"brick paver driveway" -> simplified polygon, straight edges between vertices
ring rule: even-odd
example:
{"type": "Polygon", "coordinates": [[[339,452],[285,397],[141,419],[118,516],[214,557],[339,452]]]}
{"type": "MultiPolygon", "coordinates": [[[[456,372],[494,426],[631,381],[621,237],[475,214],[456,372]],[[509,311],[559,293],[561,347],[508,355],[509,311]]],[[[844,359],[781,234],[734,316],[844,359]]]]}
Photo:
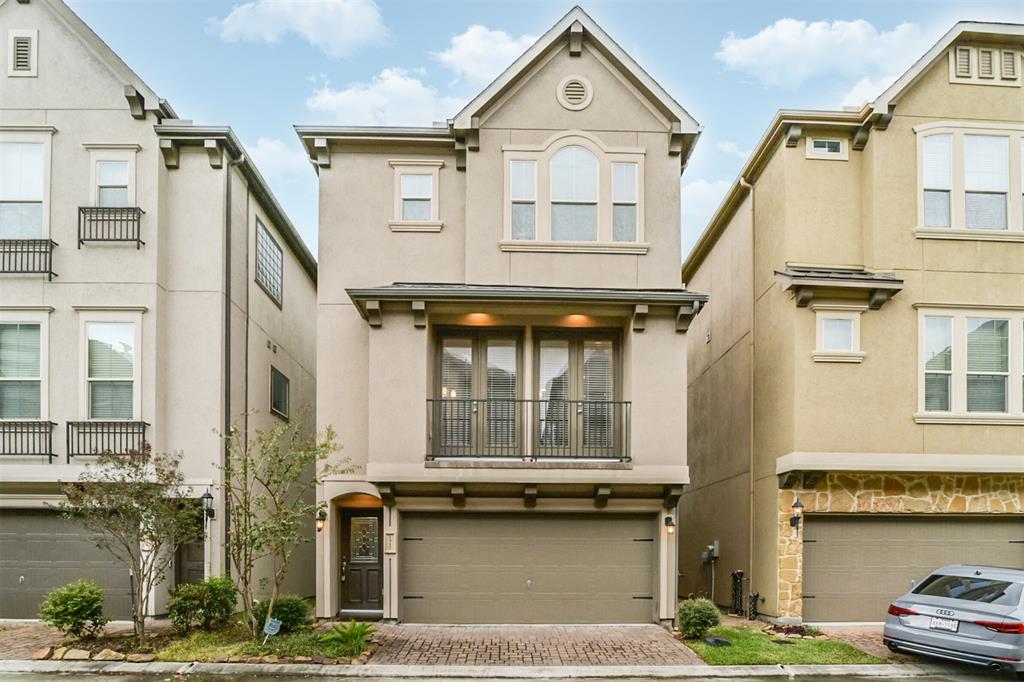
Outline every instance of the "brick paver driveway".
{"type": "Polygon", "coordinates": [[[376,639],[382,644],[370,661],[374,664],[414,665],[499,665],[522,666],[598,665],[676,665],[701,663],[699,658],[666,630],[656,625],[618,626],[467,626],[410,625],[376,625],[376,639]]]}

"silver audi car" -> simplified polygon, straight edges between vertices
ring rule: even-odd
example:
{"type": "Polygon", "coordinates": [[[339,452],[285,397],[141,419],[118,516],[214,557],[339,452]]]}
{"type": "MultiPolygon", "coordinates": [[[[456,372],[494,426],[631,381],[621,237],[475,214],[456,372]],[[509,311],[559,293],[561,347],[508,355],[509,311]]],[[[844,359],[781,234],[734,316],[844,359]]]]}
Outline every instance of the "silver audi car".
{"type": "Polygon", "coordinates": [[[966,565],[950,565],[938,569],[890,605],[884,627],[884,642],[891,650],[903,653],[918,654],[1016,672],[1018,679],[1024,679],[1024,569],[966,565]]]}

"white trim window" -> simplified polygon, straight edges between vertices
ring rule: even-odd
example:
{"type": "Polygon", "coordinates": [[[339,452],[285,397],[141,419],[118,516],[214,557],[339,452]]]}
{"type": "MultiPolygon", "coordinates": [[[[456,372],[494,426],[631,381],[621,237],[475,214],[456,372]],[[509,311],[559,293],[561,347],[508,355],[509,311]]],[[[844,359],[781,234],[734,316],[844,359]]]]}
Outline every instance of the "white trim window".
{"type": "Polygon", "coordinates": [[[48,418],[48,404],[47,367],[48,363],[48,317],[46,312],[14,312],[0,311],[0,420],[39,420],[48,418]]]}
{"type": "Polygon", "coordinates": [[[918,225],[915,231],[919,237],[927,238],[1001,240],[1024,241],[1024,178],[1019,170],[1024,169],[1024,126],[1009,126],[962,122],[940,122],[916,127],[918,142],[918,225]]]}
{"type": "Polygon", "coordinates": [[[551,240],[556,241],[598,241],[599,164],[596,155],[580,145],[567,145],[554,154],[550,161],[550,178],[551,240]]]}
{"type": "Polygon", "coordinates": [[[137,206],[135,174],[136,149],[116,148],[106,148],[90,145],[91,175],[90,179],[91,191],[90,200],[92,206],[118,208],[137,206]]]}
{"type": "Polygon", "coordinates": [[[283,305],[283,252],[277,241],[266,226],[257,217],[256,224],[255,281],[280,309],[283,305]]]}
{"type": "Polygon", "coordinates": [[[838,304],[832,305],[812,305],[812,309],[815,313],[816,335],[815,351],[811,355],[816,362],[834,362],[861,363],[866,355],[861,349],[861,315],[867,306],[838,304]]]}
{"type": "Polygon", "coordinates": [[[806,142],[805,151],[805,158],[823,160],[848,160],[848,147],[846,139],[836,138],[809,137],[806,142]]]}
{"type": "Polygon", "coordinates": [[[918,421],[972,421],[991,422],[1024,421],[1024,310],[956,310],[928,309],[922,311],[920,317],[920,372],[918,421]]]}
{"type": "Polygon", "coordinates": [[[634,162],[612,162],[612,237],[614,242],[635,242],[637,230],[638,184],[638,165],[634,162]]]}
{"type": "Polygon", "coordinates": [[[112,312],[106,313],[97,312],[81,318],[82,340],[82,378],[81,408],[85,419],[103,421],[130,421],[140,419],[141,407],[140,376],[141,314],[112,312]]]}
{"type": "Polygon", "coordinates": [[[428,160],[408,159],[406,160],[389,160],[389,164],[394,170],[394,199],[393,218],[389,223],[390,230],[397,232],[407,231],[416,232],[439,232],[443,226],[440,216],[439,194],[440,170],[444,165],[444,160],[428,160]]]}
{"type": "Polygon", "coordinates": [[[537,162],[533,160],[511,160],[509,167],[509,188],[511,220],[511,239],[516,240],[532,240],[536,238],[536,229],[537,217],[536,213],[537,195],[536,177],[537,173],[537,162]]]}
{"type": "Polygon", "coordinates": [[[0,140],[0,239],[42,239],[48,234],[47,219],[47,143],[41,140],[21,139],[4,135],[0,140]]]}

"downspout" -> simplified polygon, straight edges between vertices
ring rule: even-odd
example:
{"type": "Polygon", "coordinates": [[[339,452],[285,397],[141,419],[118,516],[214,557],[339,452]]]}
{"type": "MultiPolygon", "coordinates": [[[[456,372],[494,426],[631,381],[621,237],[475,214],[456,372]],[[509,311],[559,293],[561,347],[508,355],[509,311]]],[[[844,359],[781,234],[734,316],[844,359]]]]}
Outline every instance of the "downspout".
{"type": "Polygon", "coordinates": [[[739,185],[748,192],[750,200],[751,235],[750,240],[752,265],[751,280],[749,363],[749,430],[748,523],[748,594],[753,592],[755,537],[754,521],[755,463],[755,383],[755,369],[756,281],[753,270],[756,261],[755,254],[756,212],[754,185],[741,175],[739,179],[739,185]]]}
{"type": "MultiPolygon", "coordinates": [[[[223,432],[225,436],[222,454],[222,471],[230,455],[229,441],[227,437],[232,427],[231,409],[232,367],[231,342],[231,289],[231,253],[232,249],[231,228],[231,217],[232,197],[231,188],[232,168],[245,160],[244,154],[233,160],[228,153],[228,158],[225,170],[224,201],[224,234],[223,238],[224,260],[223,270],[224,276],[223,286],[225,299],[223,327],[223,352],[224,358],[223,383],[223,432]]],[[[225,490],[224,501],[224,526],[225,548],[230,532],[230,496],[225,490]]],[[[225,576],[231,577],[231,564],[230,557],[224,557],[225,576]]]]}

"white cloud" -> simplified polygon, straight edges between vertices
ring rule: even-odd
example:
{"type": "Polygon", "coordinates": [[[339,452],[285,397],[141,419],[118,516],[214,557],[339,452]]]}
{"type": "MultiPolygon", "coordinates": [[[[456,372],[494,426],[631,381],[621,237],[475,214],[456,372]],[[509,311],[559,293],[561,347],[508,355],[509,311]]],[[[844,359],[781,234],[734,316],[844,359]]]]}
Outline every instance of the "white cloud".
{"type": "Polygon", "coordinates": [[[359,49],[381,43],[388,36],[379,9],[373,0],[338,0],[320,1],[292,0],[288,2],[277,0],[254,0],[233,7],[224,19],[212,18],[208,20],[208,28],[226,42],[254,42],[277,43],[287,34],[296,34],[331,57],[345,57],[359,49]]]}
{"type": "Polygon", "coordinates": [[[313,175],[307,155],[296,139],[294,144],[285,142],[276,138],[259,137],[254,145],[246,145],[247,150],[262,173],[269,180],[279,179],[289,180],[300,174],[310,174],[307,176],[299,176],[303,179],[312,179],[313,175]]]}
{"type": "Polygon", "coordinates": [[[515,38],[500,30],[491,30],[481,25],[472,25],[463,33],[452,37],[448,48],[441,52],[433,53],[433,57],[456,74],[457,78],[471,85],[486,85],[496,77],[536,41],[536,37],[525,35],[515,38]]]}
{"type": "Polygon", "coordinates": [[[688,182],[683,182],[681,192],[682,252],[684,256],[688,253],[707,224],[731,185],[729,181],[723,180],[711,181],[701,178],[688,182]]]}
{"type": "Polygon", "coordinates": [[[842,106],[860,106],[875,99],[885,90],[897,80],[898,75],[888,75],[875,78],[868,76],[863,77],[852,86],[842,97],[842,106]]]}
{"type": "Polygon", "coordinates": [[[891,72],[894,66],[907,67],[932,43],[932,37],[915,24],[903,23],[888,31],[881,31],[866,20],[808,22],[784,17],[751,37],[740,37],[731,32],[721,41],[720,49],[714,56],[729,68],[742,73],[767,86],[796,88],[809,79],[830,75],[854,78],[891,72]]]}
{"type": "Polygon", "coordinates": [[[746,160],[750,155],[752,150],[746,149],[741,149],[735,142],[729,141],[719,142],[716,146],[719,151],[736,157],[742,160],[746,160]]]}
{"type": "Polygon", "coordinates": [[[434,121],[444,120],[458,111],[464,104],[463,100],[440,95],[436,89],[423,83],[417,76],[422,74],[395,67],[385,69],[369,82],[354,82],[338,90],[332,89],[329,81],[324,81],[307,100],[306,105],[310,111],[329,115],[334,121],[348,125],[429,125],[434,121]]]}

